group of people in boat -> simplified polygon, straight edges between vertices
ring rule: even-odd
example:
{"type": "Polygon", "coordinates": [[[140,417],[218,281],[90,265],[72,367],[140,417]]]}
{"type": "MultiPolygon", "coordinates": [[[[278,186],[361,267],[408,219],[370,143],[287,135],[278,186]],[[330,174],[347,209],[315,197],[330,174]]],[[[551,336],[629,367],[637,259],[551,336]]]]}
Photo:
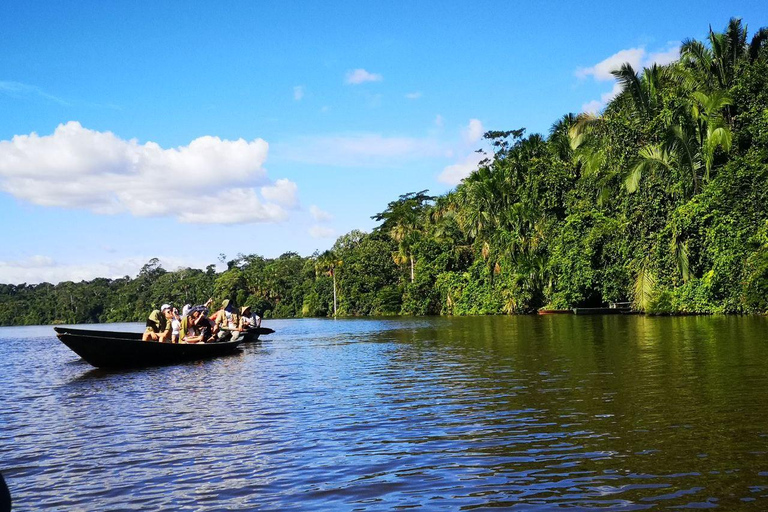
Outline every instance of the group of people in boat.
{"type": "Polygon", "coordinates": [[[170,304],[163,304],[160,309],[154,310],[150,313],[146,323],[146,329],[142,337],[143,341],[157,341],[163,343],[208,343],[217,341],[234,340],[247,330],[260,327],[261,319],[256,313],[252,313],[249,305],[238,309],[229,299],[222,300],[221,308],[209,317],[209,309],[214,299],[209,299],[205,304],[192,306],[190,303],[184,306],[181,313],[170,304]]]}

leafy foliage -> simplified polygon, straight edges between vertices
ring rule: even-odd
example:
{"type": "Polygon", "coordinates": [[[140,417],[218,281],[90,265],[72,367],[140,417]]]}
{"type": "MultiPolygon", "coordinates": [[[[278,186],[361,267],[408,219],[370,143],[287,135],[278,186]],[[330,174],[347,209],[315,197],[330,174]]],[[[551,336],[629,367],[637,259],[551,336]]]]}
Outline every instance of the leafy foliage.
{"type": "Polygon", "coordinates": [[[768,312],[768,28],[759,29],[751,38],[739,19],[732,19],[722,33],[709,30],[705,41],[685,40],[679,62],[636,71],[627,63],[613,73],[623,89],[598,116],[566,114],[555,123],[546,138],[521,129],[487,132],[484,137],[492,151],[456,189],[436,198],[424,190],[401,195],[373,218],[381,223],[371,234],[355,230],[339,238],[329,252],[303,257],[291,252],[270,260],[257,255],[239,255],[219,274],[214,268],[166,270],[152,259],[135,278],[101,279],[78,283],[0,285],[0,325],[17,324],[143,320],[149,311],[164,302],[183,304],[228,298],[268,316],[382,315],[397,314],[502,314],[531,312],[542,307],[561,308],[602,305],[611,301],[632,301],[636,309],[656,314],[768,312]]]}

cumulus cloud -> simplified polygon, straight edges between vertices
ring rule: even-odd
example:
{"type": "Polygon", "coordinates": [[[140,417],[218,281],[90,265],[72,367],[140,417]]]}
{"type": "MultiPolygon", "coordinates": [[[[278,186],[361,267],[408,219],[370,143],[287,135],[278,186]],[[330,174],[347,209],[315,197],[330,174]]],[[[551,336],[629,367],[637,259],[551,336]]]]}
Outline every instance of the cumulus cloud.
{"type": "Polygon", "coordinates": [[[479,141],[482,137],[485,132],[483,125],[481,121],[477,119],[470,119],[468,126],[464,130],[464,136],[468,143],[473,143],[479,141]]]}
{"type": "Polygon", "coordinates": [[[304,86],[296,86],[293,88],[293,92],[294,100],[297,101],[301,101],[303,98],[305,94],[305,90],[304,86]]]}
{"type": "Polygon", "coordinates": [[[646,53],[643,47],[621,50],[593,66],[588,68],[578,68],[575,73],[578,78],[585,78],[591,76],[596,80],[601,81],[613,80],[614,78],[611,72],[618,69],[625,63],[630,63],[635,70],[639,70],[646,53]]]}
{"type": "Polygon", "coordinates": [[[294,208],[298,205],[297,192],[298,188],[295,182],[293,182],[287,179],[279,179],[272,185],[262,187],[261,190],[262,196],[266,199],[288,208],[294,208]]]}
{"type": "Polygon", "coordinates": [[[680,59],[680,42],[673,42],[669,44],[668,49],[648,54],[647,58],[643,64],[644,67],[647,67],[654,63],[658,65],[667,65],[680,59]]]}
{"type": "Polygon", "coordinates": [[[135,139],[125,140],[111,133],[90,130],[73,121],[58,126],[52,135],[40,136],[35,133],[14,136],[11,140],[0,141],[0,189],[18,198],[38,205],[86,209],[102,214],[128,212],[136,216],[170,216],[182,222],[225,223],[274,222],[287,217],[283,206],[290,204],[289,189],[295,194],[295,184],[281,180],[270,186],[263,164],[267,157],[269,146],[263,139],[226,141],[212,136],[200,137],[181,147],[166,149],[153,142],[140,143],[135,139]],[[253,187],[264,184],[262,193],[267,202],[260,198],[253,187]]]}
{"type": "MultiPolygon", "coordinates": [[[[66,281],[79,282],[83,280],[87,281],[101,277],[115,279],[126,276],[135,277],[143,266],[152,257],[133,257],[107,262],[75,264],[67,264],[58,262],[52,257],[41,255],[35,255],[24,259],[8,261],[0,260],[0,282],[12,284],[37,284],[45,282],[56,284],[66,281]]],[[[162,267],[168,270],[176,270],[180,268],[205,268],[210,262],[188,260],[172,257],[159,258],[162,267]]]]}
{"type": "Polygon", "coordinates": [[[612,90],[602,94],[600,100],[593,100],[582,105],[582,112],[596,115],[614,98],[622,92],[622,86],[617,81],[613,86],[612,90]]]}
{"type": "Polygon", "coordinates": [[[345,83],[352,85],[357,85],[368,82],[379,82],[383,80],[383,75],[375,73],[371,73],[361,68],[359,68],[354,70],[347,72],[345,83]]]}
{"type": "Polygon", "coordinates": [[[333,215],[321,209],[315,205],[310,205],[310,213],[313,218],[318,222],[325,222],[333,220],[333,215]]]}
{"type": "MultiPolygon", "coordinates": [[[[679,59],[680,42],[669,42],[667,47],[658,51],[649,53],[644,47],[640,47],[621,50],[593,66],[585,68],[578,68],[574,74],[580,79],[591,77],[598,82],[612,81],[616,79],[611,72],[620,69],[624,63],[629,63],[636,72],[640,73],[643,68],[652,66],[653,64],[662,65],[667,65],[679,59]]],[[[615,97],[621,92],[621,87],[618,83],[614,83],[612,90],[602,94],[600,100],[593,100],[582,105],[582,112],[597,113],[601,110],[615,97]]]]}
{"type": "Polygon", "coordinates": [[[333,229],[326,226],[318,225],[314,225],[309,229],[309,233],[312,238],[330,238],[335,236],[335,232],[333,229]]]}
{"type": "Polygon", "coordinates": [[[454,186],[457,185],[472,172],[477,169],[480,161],[487,157],[484,153],[472,153],[460,161],[452,165],[445,167],[438,177],[438,181],[454,186]]]}

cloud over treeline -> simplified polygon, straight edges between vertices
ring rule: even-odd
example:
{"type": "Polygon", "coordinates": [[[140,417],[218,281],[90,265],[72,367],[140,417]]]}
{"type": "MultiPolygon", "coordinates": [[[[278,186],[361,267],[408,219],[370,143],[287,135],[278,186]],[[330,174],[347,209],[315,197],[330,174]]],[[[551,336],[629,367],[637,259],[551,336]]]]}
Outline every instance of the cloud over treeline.
{"type": "Polygon", "coordinates": [[[85,128],[78,122],[72,121],[58,126],[51,135],[41,136],[36,133],[15,136],[10,140],[0,141],[0,189],[18,198],[37,205],[85,209],[101,214],[129,213],[141,217],[163,216],[174,217],[181,222],[226,224],[279,221],[287,217],[286,209],[296,205],[296,184],[287,180],[270,181],[263,166],[268,154],[269,146],[265,140],[224,140],[214,136],[205,136],[192,140],[188,145],[166,149],[153,142],[140,143],[135,139],[123,139],[108,131],[102,132],[85,128]],[[261,196],[256,188],[261,186],[261,196]]]}

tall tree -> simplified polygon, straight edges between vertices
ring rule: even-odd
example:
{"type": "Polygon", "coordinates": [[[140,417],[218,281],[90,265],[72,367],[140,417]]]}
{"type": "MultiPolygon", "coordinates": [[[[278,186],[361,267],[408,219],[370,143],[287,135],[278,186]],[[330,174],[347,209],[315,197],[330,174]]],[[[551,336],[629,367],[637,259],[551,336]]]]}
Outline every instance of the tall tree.
{"type": "Polygon", "coordinates": [[[333,281],[333,316],[337,317],[337,289],[336,270],[344,263],[333,250],[328,250],[321,254],[316,261],[316,270],[325,273],[331,277],[333,281]]]}
{"type": "Polygon", "coordinates": [[[400,195],[398,199],[389,203],[386,210],[375,215],[370,218],[383,223],[375,229],[386,233],[398,243],[398,251],[392,256],[398,265],[410,260],[410,281],[414,282],[414,269],[415,265],[414,248],[423,229],[425,222],[424,214],[435,198],[426,194],[427,190],[400,195]]]}

